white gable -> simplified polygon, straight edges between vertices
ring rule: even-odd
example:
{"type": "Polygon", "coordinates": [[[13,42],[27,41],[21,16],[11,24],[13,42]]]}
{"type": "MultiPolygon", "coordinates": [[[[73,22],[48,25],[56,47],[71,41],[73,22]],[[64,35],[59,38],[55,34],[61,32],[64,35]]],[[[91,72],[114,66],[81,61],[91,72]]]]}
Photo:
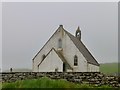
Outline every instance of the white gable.
{"type": "MultiPolygon", "coordinates": [[[[66,32],[63,28],[64,27],[59,27],[57,30],[51,37],[39,52],[38,52],[33,61],[33,71],[36,71],[34,72],[38,71],[38,65],[42,60],[42,55],[46,55],[48,56],[45,58],[44,62],[45,63],[43,63],[39,66],[39,70],[40,72],[43,71],[49,72],[52,70],[53,72],[55,69],[57,64],[58,65],[59,67],[58,62],[61,66],[61,62],[57,60],[57,62],[54,59],[58,58],[56,54],[52,51],[50,55],[47,55],[49,53],[48,52],[53,48],[57,51],[60,49],[59,46],[58,41],[59,43],[59,39],[61,39],[62,49],[61,47],[61,52],[63,56],[64,56],[66,60],[73,69],[73,72],[88,72],[93,70],[90,70],[90,67],[94,68],[94,66],[95,66],[96,69],[92,71],[99,71],[99,66],[94,65],[92,65],[89,64],[86,59],[76,46],[66,32]],[[52,58],[55,63],[53,64],[58,63],[55,65],[51,66],[53,67],[48,66],[50,67],[48,68],[52,68],[54,67],[55,68],[50,70],[50,71],[49,70],[46,66],[50,64],[50,58],[52,58]],[[77,55],[78,59],[78,66],[74,66],[74,56],[77,55]],[[40,68],[41,67],[43,68],[40,68]]],[[[60,70],[62,70],[61,68],[60,70]]]]}
{"type": "Polygon", "coordinates": [[[58,71],[58,72],[62,72],[63,70],[63,62],[62,61],[55,51],[52,49],[46,57],[39,66],[39,72],[55,72],[55,69],[59,70],[58,71]]]}
{"type": "MultiPolygon", "coordinates": [[[[47,55],[48,52],[53,48],[55,48],[56,51],[58,48],[58,40],[61,38],[63,40],[63,37],[65,33],[62,28],[58,28],[58,29],[51,37],[43,47],[40,51],[41,52],[37,52],[39,53],[35,56],[34,61],[33,67],[35,68],[33,68],[35,72],[36,71],[37,71],[38,68],[37,67],[38,63],[42,60],[42,55],[44,55],[42,54],[47,55]]],[[[63,42],[64,41],[62,41],[62,42],[63,42]]]]}

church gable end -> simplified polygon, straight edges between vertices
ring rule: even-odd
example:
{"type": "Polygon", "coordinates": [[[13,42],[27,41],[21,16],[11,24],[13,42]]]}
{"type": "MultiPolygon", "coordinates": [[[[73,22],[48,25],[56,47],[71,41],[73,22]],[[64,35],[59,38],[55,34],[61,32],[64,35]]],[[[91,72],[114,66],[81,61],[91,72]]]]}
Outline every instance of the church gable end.
{"type": "Polygon", "coordinates": [[[67,72],[84,72],[99,71],[99,64],[92,55],[82,42],[81,39],[81,31],[79,27],[78,28],[75,33],[75,37],[63,28],[63,25],[60,25],[58,29],[55,32],[49,39],[45,44],[35,56],[33,59],[33,71],[42,72],[53,72],[57,71],[62,72],[66,71],[67,72]],[[93,69],[90,69],[91,68],[93,69]]]}
{"type": "MultiPolygon", "coordinates": [[[[71,34],[69,32],[65,31],[70,38],[78,49],[83,55],[86,59],[88,62],[88,63],[93,64],[99,66],[99,64],[92,55],[82,42],[82,41],[71,34]]],[[[81,36],[80,35],[80,37],[81,37],[81,36]]]]}
{"type": "MultiPolygon", "coordinates": [[[[33,58],[32,60],[36,60],[35,59],[39,54],[45,47],[50,41],[52,39],[53,39],[54,36],[58,33],[63,30],[63,26],[61,24],[60,26],[54,33],[48,40],[44,45],[39,51],[33,58]]],[[[60,46],[62,47],[62,39],[61,42],[57,43],[57,47],[61,47],[60,46]],[[59,45],[58,46],[58,44],[59,44],[59,45]]],[[[60,37],[59,40],[61,39],[60,37]]],[[[62,33],[63,33],[63,32],[62,31],[62,33]]],[[[51,48],[52,48],[52,47],[51,46],[51,48]]]]}

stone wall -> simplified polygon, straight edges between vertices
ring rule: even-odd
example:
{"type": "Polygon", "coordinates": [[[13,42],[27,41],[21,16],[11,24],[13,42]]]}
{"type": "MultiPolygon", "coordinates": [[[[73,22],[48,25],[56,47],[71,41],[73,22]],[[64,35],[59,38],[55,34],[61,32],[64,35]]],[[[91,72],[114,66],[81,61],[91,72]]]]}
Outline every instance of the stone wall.
{"type": "Polygon", "coordinates": [[[45,73],[39,72],[13,72],[9,73],[2,73],[0,75],[2,74],[2,82],[14,82],[18,80],[33,79],[42,78],[40,77],[45,77],[45,76],[50,78],[53,79],[64,79],[71,82],[78,83],[84,83],[93,84],[97,86],[104,85],[109,85],[115,87],[120,87],[120,77],[116,76],[107,76],[99,72],[76,72],[78,73],[73,72],[75,73],[71,72],[64,73],[60,72],[62,73],[58,72],[45,72],[47,73],[43,72],[45,73]]]}

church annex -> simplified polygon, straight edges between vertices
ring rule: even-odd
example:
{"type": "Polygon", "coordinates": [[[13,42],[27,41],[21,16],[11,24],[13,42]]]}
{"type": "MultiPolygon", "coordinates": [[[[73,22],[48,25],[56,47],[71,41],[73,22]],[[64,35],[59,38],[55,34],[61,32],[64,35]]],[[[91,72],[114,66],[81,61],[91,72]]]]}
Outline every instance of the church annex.
{"type": "Polygon", "coordinates": [[[99,72],[99,64],[89,51],[82,42],[81,39],[81,32],[79,28],[79,26],[77,30],[76,31],[75,36],[71,34],[63,28],[63,25],[60,25],[59,27],[46,43],[41,49],[35,56],[32,61],[33,67],[32,66],[33,72],[99,72]]]}

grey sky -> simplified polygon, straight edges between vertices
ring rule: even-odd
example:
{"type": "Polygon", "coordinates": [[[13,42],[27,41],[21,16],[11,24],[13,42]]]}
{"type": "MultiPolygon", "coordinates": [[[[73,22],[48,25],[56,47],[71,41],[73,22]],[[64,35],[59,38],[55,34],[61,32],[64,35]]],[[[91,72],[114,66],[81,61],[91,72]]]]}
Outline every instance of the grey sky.
{"type": "MultiPolygon", "coordinates": [[[[0,1],[0,68],[2,68],[2,3],[0,1]]],[[[1,69],[0,71],[1,73],[1,69]]]]}
{"type": "Polygon", "coordinates": [[[2,36],[3,40],[2,41],[2,49],[3,47],[2,53],[3,69],[7,69],[11,67],[16,68],[32,68],[32,59],[34,56],[36,54],[49,38],[55,31],[61,23],[62,24],[63,24],[65,29],[71,33],[74,34],[78,26],[80,26],[82,33],[82,40],[83,42],[97,60],[99,63],[112,62],[117,62],[118,60],[118,22],[117,3],[80,3],[82,2],[76,3],[45,3],[40,2],[38,3],[27,3],[23,2],[25,3],[3,3],[2,12],[2,31],[3,29],[2,36]]]}

